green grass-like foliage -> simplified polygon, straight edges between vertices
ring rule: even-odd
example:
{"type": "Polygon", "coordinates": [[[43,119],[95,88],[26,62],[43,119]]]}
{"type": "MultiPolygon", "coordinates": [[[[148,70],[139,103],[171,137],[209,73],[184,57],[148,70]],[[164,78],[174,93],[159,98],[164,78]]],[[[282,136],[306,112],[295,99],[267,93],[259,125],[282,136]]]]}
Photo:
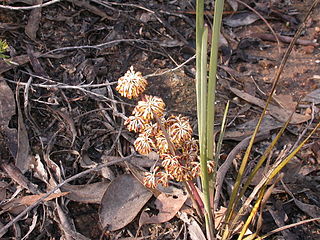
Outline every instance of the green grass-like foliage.
{"type": "Polygon", "coordinates": [[[213,160],[215,152],[214,135],[215,99],[216,78],[218,55],[218,48],[224,1],[218,0],[215,1],[215,7],[213,24],[211,48],[209,67],[209,76],[208,78],[207,68],[208,64],[207,59],[208,27],[204,25],[204,0],[197,0],[196,11],[196,77],[197,105],[198,127],[199,131],[200,153],[201,173],[202,185],[204,196],[205,216],[207,239],[214,239],[215,232],[214,228],[214,224],[210,202],[210,195],[213,189],[210,192],[209,183],[210,179],[208,174],[207,163],[208,160],[213,160]]]}

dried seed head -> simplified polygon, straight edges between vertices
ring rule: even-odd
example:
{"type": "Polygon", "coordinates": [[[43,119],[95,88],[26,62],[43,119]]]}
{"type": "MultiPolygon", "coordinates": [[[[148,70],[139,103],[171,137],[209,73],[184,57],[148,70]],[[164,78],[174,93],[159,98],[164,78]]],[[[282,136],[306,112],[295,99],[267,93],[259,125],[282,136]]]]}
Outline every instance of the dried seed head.
{"type": "Polygon", "coordinates": [[[161,98],[155,96],[151,96],[145,95],[145,100],[143,101],[139,101],[137,106],[135,107],[133,111],[133,115],[140,116],[144,119],[146,120],[150,120],[154,118],[154,114],[156,114],[160,117],[163,115],[165,107],[165,104],[161,98]]]}
{"type": "Polygon", "coordinates": [[[129,119],[128,117],[124,123],[126,126],[127,124],[127,128],[130,132],[131,131],[137,132],[135,133],[141,132],[145,129],[146,121],[140,117],[138,116],[130,116],[129,119]]]}
{"type": "Polygon", "coordinates": [[[135,72],[133,69],[133,65],[129,68],[131,69],[126,72],[124,76],[119,78],[118,80],[118,84],[116,88],[116,89],[122,96],[130,99],[139,96],[143,91],[144,93],[147,83],[146,79],[142,76],[141,72],[135,72]]]}
{"type": "Polygon", "coordinates": [[[215,168],[215,162],[212,160],[211,160],[207,162],[207,166],[208,170],[209,173],[213,173],[215,168]]]}
{"type": "Polygon", "coordinates": [[[165,137],[161,131],[155,136],[156,147],[159,153],[160,154],[164,153],[168,153],[170,151],[168,142],[167,141],[165,137]]]}
{"type": "Polygon", "coordinates": [[[180,115],[178,116],[171,116],[167,121],[167,122],[169,125],[169,134],[172,142],[176,144],[181,144],[186,141],[190,141],[191,140],[192,130],[191,126],[187,117],[183,117],[180,115]]]}
{"type": "Polygon", "coordinates": [[[168,187],[169,180],[173,179],[173,177],[170,173],[162,171],[160,172],[159,172],[155,175],[158,177],[157,182],[158,184],[162,184],[164,187],[168,187]]]}
{"type": "Polygon", "coordinates": [[[191,167],[192,165],[191,170],[192,168],[191,173],[194,178],[195,177],[199,176],[201,172],[200,162],[191,162],[191,167]]]}
{"type": "Polygon", "coordinates": [[[149,123],[147,124],[146,124],[144,129],[143,131],[151,137],[155,137],[161,130],[160,129],[160,125],[159,127],[158,123],[149,123]]]}
{"type": "Polygon", "coordinates": [[[165,169],[166,170],[170,172],[170,169],[175,168],[175,166],[179,165],[179,157],[177,156],[173,156],[170,154],[163,154],[159,156],[163,159],[162,164],[162,165],[165,169]]]}
{"type": "Polygon", "coordinates": [[[188,169],[180,163],[175,166],[170,168],[170,169],[169,173],[174,177],[176,181],[185,181],[188,175],[188,169]]]}
{"type": "Polygon", "coordinates": [[[183,142],[182,147],[182,152],[190,155],[198,155],[199,149],[199,145],[198,141],[192,138],[191,140],[183,142]]]}
{"type": "Polygon", "coordinates": [[[136,151],[138,151],[140,154],[145,155],[150,153],[152,149],[153,144],[154,144],[152,140],[148,135],[144,133],[140,133],[137,139],[135,140],[134,144],[136,151]]]}
{"type": "Polygon", "coordinates": [[[144,175],[143,183],[146,187],[154,189],[155,187],[156,189],[157,184],[157,180],[156,176],[158,168],[155,168],[157,169],[153,169],[155,170],[151,172],[145,172],[145,177],[144,175]]]}

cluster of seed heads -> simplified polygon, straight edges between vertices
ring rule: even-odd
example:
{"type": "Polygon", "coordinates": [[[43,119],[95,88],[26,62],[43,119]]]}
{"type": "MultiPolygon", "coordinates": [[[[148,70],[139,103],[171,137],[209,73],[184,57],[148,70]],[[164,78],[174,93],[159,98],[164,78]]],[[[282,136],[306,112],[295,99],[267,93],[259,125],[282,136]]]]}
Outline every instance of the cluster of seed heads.
{"type": "MultiPolygon", "coordinates": [[[[162,161],[160,166],[153,167],[151,171],[145,173],[144,182],[146,187],[155,188],[159,183],[166,187],[170,180],[181,181],[186,181],[191,180],[200,174],[200,164],[198,156],[199,149],[197,141],[192,138],[192,129],[188,118],[180,115],[176,116],[174,115],[167,117],[165,115],[165,104],[161,98],[154,96],[145,95],[142,93],[146,90],[147,83],[146,79],[142,76],[141,72],[135,72],[132,66],[123,77],[119,77],[116,89],[122,96],[130,99],[140,97],[141,99],[137,104],[134,109],[131,116],[126,119],[125,124],[128,130],[139,134],[134,143],[135,150],[142,155],[148,154],[152,151],[156,151],[162,161]]],[[[209,172],[213,172],[213,162],[209,161],[208,166],[209,172]]]]}

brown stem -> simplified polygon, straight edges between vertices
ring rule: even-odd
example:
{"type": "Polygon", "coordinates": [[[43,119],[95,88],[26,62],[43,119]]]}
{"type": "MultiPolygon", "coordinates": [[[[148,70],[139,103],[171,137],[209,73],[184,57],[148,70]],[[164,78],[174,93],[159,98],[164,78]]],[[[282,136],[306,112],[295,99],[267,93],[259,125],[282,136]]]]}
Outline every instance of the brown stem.
{"type": "Polygon", "coordinates": [[[191,195],[197,204],[201,211],[202,215],[203,215],[205,210],[204,209],[204,205],[202,200],[195,186],[194,187],[194,183],[190,180],[188,181],[187,182],[188,186],[189,186],[191,191],[191,195]]]}

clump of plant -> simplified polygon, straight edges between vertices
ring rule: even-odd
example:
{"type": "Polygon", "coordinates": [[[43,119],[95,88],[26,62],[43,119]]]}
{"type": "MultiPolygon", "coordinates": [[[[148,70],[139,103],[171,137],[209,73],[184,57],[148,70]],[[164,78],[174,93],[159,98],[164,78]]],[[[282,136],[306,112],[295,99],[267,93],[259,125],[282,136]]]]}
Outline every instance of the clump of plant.
{"type": "Polygon", "coordinates": [[[0,58],[5,59],[9,57],[3,53],[8,52],[9,46],[5,40],[1,40],[0,38],[0,58]]]}
{"type": "MultiPolygon", "coordinates": [[[[161,161],[161,166],[153,167],[150,172],[145,172],[144,185],[150,188],[154,188],[159,184],[167,187],[170,180],[181,181],[189,181],[200,175],[200,163],[198,158],[199,150],[198,141],[192,137],[192,128],[187,117],[179,115],[166,116],[165,111],[165,103],[160,97],[147,95],[143,94],[147,86],[147,82],[140,72],[135,72],[132,66],[123,77],[119,77],[116,89],[123,97],[131,99],[133,98],[140,99],[132,112],[132,115],[126,119],[125,124],[128,130],[139,134],[134,143],[135,150],[142,155],[148,154],[152,151],[157,152],[161,161]]],[[[208,161],[208,171],[212,173],[214,165],[213,161],[208,161]]]]}

